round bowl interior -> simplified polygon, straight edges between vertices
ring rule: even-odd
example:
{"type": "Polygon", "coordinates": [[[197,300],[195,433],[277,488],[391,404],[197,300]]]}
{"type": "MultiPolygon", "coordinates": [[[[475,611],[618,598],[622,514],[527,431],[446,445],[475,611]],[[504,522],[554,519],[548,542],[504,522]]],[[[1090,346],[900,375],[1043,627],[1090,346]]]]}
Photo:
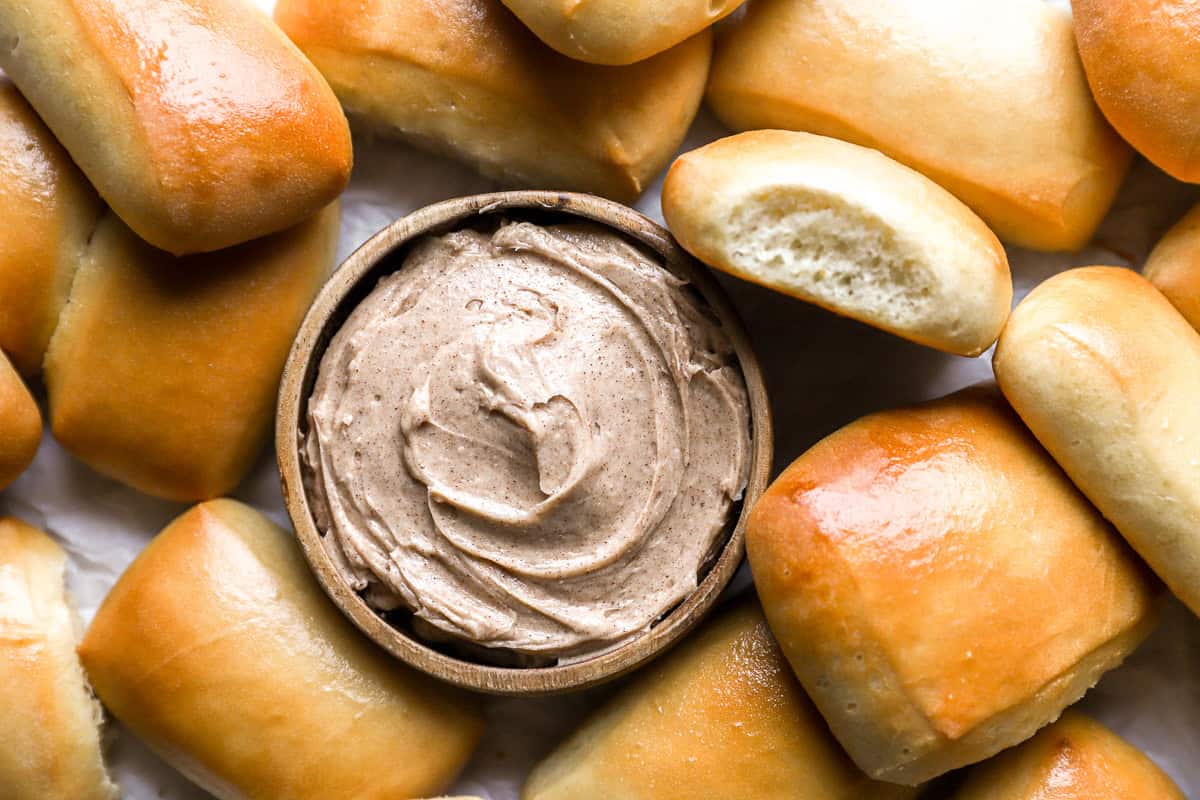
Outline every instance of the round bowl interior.
{"type": "Polygon", "coordinates": [[[647,662],[677,641],[709,611],[743,559],[746,515],[768,482],[771,460],[772,426],[763,376],[739,318],[715,280],[659,226],[626,206],[592,196],[558,192],[514,191],[461,198],[429,206],[402,218],[371,238],[336,271],[313,303],[298,332],[282,377],[277,415],[276,448],[286,506],[308,563],[328,596],[367,636],[400,660],[424,672],[458,686],[496,694],[542,694],[589,687],[617,677],[647,662]],[[551,667],[505,667],[471,661],[424,641],[376,613],[335,571],[309,508],[298,449],[306,430],[306,408],[326,346],[353,309],[373,290],[380,278],[400,268],[410,245],[419,238],[484,223],[489,216],[498,216],[544,224],[583,219],[601,223],[663,259],[667,269],[693,284],[716,315],[732,341],[748,391],[752,429],[751,469],[746,489],[720,553],[707,569],[696,590],[640,635],[616,647],[551,667]]]}

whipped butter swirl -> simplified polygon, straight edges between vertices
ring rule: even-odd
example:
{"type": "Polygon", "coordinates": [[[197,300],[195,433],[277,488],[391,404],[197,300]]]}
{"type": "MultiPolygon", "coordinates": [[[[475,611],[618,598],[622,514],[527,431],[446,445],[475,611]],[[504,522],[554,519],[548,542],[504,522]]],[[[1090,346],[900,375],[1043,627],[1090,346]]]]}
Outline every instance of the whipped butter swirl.
{"type": "Polygon", "coordinates": [[[698,573],[723,539],[731,506],[746,484],[750,442],[746,392],[727,337],[681,282],[642,252],[601,227],[584,224],[544,227],[522,222],[505,224],[493,233],[464,230],[425,239],[354,310],[326,349],[308,408],[309,431],[302,445],[314,512],[328,551],[342,576],[378,610],[403,607],[448,636],[488,647],[561,658],[615,644],[645,629],[697,586],[698,573]]]}

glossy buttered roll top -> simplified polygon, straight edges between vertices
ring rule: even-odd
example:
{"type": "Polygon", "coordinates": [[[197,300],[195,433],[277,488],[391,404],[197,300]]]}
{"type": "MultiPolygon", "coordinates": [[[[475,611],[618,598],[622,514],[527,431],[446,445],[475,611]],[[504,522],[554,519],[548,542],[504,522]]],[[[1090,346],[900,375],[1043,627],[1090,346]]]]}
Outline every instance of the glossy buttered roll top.
{"type": "Polygon", "coordinates": [[[643,670],[532,771],[522,791],[522,800],[577,800],[603,797],[624,800],[765,800],[784,797],[808,800],[910,800],[919,794],[914,789],[872,781],[850,762],[791,673],[757,605],[745,601],[739,606],[720,613],[668,656],[643,670]]]}
{"type": "Polygon", "coordinates": [[[1168,776],[1151,759],[1102,725],[1078,712],[1071,710],[1032,739],[971,770],[965,783],[952,800],[1185,800],[1185,796],[1168,776]]]}
{"type": "Polygon", "coordinates": [[[249,2],[229,0],[0,0],[0,63],[111,207],[139,236],[159,248],[178,254],[216,250],[280,231],[316,213],[340,193],[348,180],[352,159],[349,127],[334,95],[317,71],[271,20],[249,2]]]}
{"type": "Polygon", "coordinates": [[[471,699],[391,661],[355,630],[322,595],[290,534],[253,509],[231,500],[216,500],[192,508],[159,533],[120,578],[97,613],[79,651],[97,695],[116,716],[170,764],[221,800],[322,800],[351,797],[372,800],[434,796],[447,788],[470,754],[482,731],[482,719],[471,699]]]}
{"type": "Polygon", "coordinates": [[[747,530],[748,555],[766,615],[793,668],[848,752],[863,769],[879,779],[913,784],[987,757],[1032,735],[1078,698],[1144,638],[1154,622],[1158,584],[1016,418],[993,387],[971,389],[918,407],[874,414],[849,425],[821,441],[785,470],[754,508],[747,530]]]}

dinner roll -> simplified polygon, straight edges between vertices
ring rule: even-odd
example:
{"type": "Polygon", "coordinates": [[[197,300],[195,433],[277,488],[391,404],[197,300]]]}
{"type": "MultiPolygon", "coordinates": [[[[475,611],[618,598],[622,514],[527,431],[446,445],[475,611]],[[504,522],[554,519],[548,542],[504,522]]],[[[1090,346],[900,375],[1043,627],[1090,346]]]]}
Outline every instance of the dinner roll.
{"type": "Polygon", "coordinates": [[[333,264],[340,219],[335,205],[294,229],[225,251],[177,259],[145,244],[112,214],[101,221],[85,254],[66,308],[47,353],[45,369],[51,427],[60,444],[96,470],[150,494],[178,501],[211,498],[233,489],[246,474],[268,439],[283,365],[298,326],[333,264]]]}
{"type": "Polygon", "coordinates": [[[899,800],[916,796],[912,789],[872,782],[855,767],[836,744],[783,659],[756,604],[744,604],[709,623],[666,658],[642,671],[531,773],[521,795],[523,800],[759,800],[786,798],[810,800],[899,800]]]}
{"type": "Polygon", "coordinates": [[[1143,270],[1144,275],[1171,303],[1195,329],[1200,330],[1200,205],[1197,205],[1170,229],[1149,255],[1143,270]]]}
{"type": "Polygon", "coordinates": [[[706,28],[736,10],[746,0],[591,0],[587,2],[571,0],[503,0],[504,4],[524,22],[541,40],[560,53],[575,59],[596,64],[625,65],[656,55],[706,28]]]}
{"type": "Polygon", "coordinates": [[[483,729],[473,700],[395,662],[361,636],[320,591],[291,535],[251,508],[231,500],[216,500],[193,507],[158,535],[119,579],[97,614],[80,647],[80,657],[104,705],[166,761],[221,800],[382,800],[431,796],[443,791],[466,761],[483,729]]]}
{"type": "Polygon", "coordinates": [[[328,85],[276,26],[247,0],[0,0],[0,63],[111,207],[138,235],[159,248],[178,254],[221,249],[285,229],[316,213],[339,194],[348,180],[352,157],[348,125],[328,85]]]}
{"type": "Polygon", "coordinates": [[[0,76],[0,208],[4,212],[0,230],[0,349],[6,352],[20,372],[29,377],[41,371],[43,355],[67,295],[80,255],[101,211],[101,203],[91,187],[62,148],[10,82],[0,76]]]}
{"type": "Polygon", "coordinates": [[[1193,0],[1072,0],[1078,49],[1096,101],[1111,124],[1135,148],[1157,166],[1179,180],[1200,183],[1200,151],[1197,147],[1197,132],[1200,128],[1200,66],[1196,60],[1196,42],[1200,34],[1200,6],[1193,0]]]}
{"type": "Polygon", "coordinates": [[[1170,778],[1145,755],[1099,723],[1077,712],[1068,711],[1058,722],[1044,729],[1032,739],[973,769],[954,800],[1185,800],[1184,795],[1170,778]]]}
{"type": "Polygon", "coordinates": [[[1012,284],[1006,254],[993,233],[968,208],[932,181],[878,152],[830,138],[787,131],[755,131],[726,138],[680,156],[672,166],[663,189],[662,210],[673,235],[696,257],[719,269],[921,343],[957,354],[976,355],[996,341],[1012,301],[1012,284]]]}
{"type": "Polygon", "coordinates": [[[666,165],[682,141],[700,105],[711,54],[711,35],[705,31],[653,58],[622,68],[587,65],[562,56],[543,44],[497,0],[394,0],[364,3],[357,0],[279,0],[275,18],[325,75],[348,111],[370,127],[474,164],[480,171],[503,182],[594,193],[622,201],[633,201],[666,165]]]}
{"type": "Polygon", "coordinates": [[[1041,284],[1017,307],[997,346],[993,365],[1003,392],[1032,431],[1073,480],[1192,611],[1200,614],[1200,414],[1200,336],[1157,290],[1139,274],[1112,266],[1071,269],[1041,284]]]}
{"type": "Polygon", "coordinates": [[[994,0],[966,3],[950,0],[756,0],[741,21],[718,43],[707,99],[723,122],[734,129],[787,128],[832,136],[875,148],[931,177],[976,211],[1006,242],[1041,250],[1075,250],[1087,243],[1112,201],[1130,160],[1130,151],[1107,125],[1091,97],[1075,48],[1069,12],[1043,0],[994,0]]]}
{"type": "Polygon", "coordinates": [[[7,800],[116,800],[118,789],[108,778],[102,761],[99,725],[100,709],[88,689],[76,654],[77,626],[73,610],[68,607],[64,586],[66,554],[54,541],[37,529],[12,518],[0,518],[0,795],[7,800]]]}
{"type": "Polygon", "coordinates": [[[1078,492],[991,387],[976,387],[921,406],[870,415],[837,431],[803,454],[774,482],[753,509],[747,527],[748,555],[765,614],[791,665],[843,745],[861,768],[878,779],[913,784],[987,757],[1026,738],[1056,717],[1139,644],[1156,620],[1158,586],[1096,510],[1078,492]]]}
{"type": "Polygon", "coordinates": [[[27,388],[4,353],[0,350],[0,489],[4,489],[15,480],[31,463],[39,446],[42,433],[41,415],[37,405],[27,388]]]}

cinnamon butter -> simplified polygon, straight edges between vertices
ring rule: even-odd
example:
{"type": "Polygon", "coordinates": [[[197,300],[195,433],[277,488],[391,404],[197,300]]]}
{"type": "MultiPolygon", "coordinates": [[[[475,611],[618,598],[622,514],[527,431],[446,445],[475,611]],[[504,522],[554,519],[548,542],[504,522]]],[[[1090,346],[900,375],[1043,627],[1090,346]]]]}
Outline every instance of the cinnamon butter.
{"type": "Polygon", "coordinates": [[[350,315],[324,353],[308,407],[302,454],[315,519],[336,570],[378,610],[406,607],[419,619],[451,638],[525,654],[565,659],[621,642],[644,630],[696,587],[702,568],[722,543],[732,505],[746,484],[751,446],[746,392],[729,340],[693,293],[655,260],[606,229],[585,223],[549,227],[513,221],[489,233],[466,229],[419,241],[398,271],[384,278],[350,315]]]}

